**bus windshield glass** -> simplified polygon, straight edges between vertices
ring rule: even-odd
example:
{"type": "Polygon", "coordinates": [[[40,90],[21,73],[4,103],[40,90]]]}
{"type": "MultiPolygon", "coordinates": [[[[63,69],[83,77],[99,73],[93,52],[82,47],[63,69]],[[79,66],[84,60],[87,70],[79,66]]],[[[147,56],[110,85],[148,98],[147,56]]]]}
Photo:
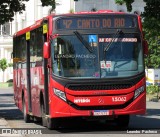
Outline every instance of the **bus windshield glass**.
{"type": "Polygon", "coordinates": [[[144,71],[143,55],[142,48],[142,43],[139,34],[124,34],[124,33],[119,35],[112,41],[113,35],[115,34],[81,34],[84,40],[88,42],[93,51],[91,52],[85,47],[75,34],[71,35],[60,35],[52,41],[51,47],[52,59],[52,68],[54,75],[69,78],[74,78],[78,79],[83,78],[120,78],[133,76],[138,74],[144,71]],[[113,42],[105,52],[104,50],[105,48],[111,41],[113,42]]]}

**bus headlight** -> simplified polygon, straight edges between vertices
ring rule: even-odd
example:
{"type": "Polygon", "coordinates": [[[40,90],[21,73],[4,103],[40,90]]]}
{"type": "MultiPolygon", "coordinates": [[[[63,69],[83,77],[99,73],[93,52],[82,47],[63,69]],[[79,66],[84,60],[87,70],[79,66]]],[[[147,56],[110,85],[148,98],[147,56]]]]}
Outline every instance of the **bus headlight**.
{"type": "Polygon", "coordinates": [[[141,87],[135,90],[134,97],[135,100],[144,90],[144,86],[141,87]]]}
{"type": "Polygon", "coordinates": [[[65,93],[62,91],[54,88],[54,94],[58,97],[65,101],[67,100],[66,97],[65,93]]]}

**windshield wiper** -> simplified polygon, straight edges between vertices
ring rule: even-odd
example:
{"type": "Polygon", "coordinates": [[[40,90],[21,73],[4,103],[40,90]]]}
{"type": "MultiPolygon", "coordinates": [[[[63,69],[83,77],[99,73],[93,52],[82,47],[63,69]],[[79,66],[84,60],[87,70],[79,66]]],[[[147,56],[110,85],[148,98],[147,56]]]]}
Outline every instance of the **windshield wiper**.
{"type": "Polygon", "coordinates": [[[92,53],[93,51],[93,49],[89,44],[82,36],[78,31],[74,31],[73,33],[75,34],[80,41],[88,50],[88,51],[92,53]]]}
{"type": "Polygon", "coordinates": [[[118,29],[117,30],[117,31],[112,38],[112,39],[104,49],[104,52],[108,51],[108,50],[117,37],[121,32],[122,34],[122,30],[118,29]]]}
{"type": "Polygon", "coordinates": [[[121,29],[117,29],[117,31],[112,38],[112,39],[104,49],[104,60],[106,60],[106,51],[108,51],[112,44],[120,33],[122,33],[122,30],[121,29]]]}

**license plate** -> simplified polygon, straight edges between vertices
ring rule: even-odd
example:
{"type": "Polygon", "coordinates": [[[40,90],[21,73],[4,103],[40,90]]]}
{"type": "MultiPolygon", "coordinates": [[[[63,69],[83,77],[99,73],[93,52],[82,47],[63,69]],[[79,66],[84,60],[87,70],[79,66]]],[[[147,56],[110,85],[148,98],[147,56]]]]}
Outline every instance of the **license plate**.
{"type": "Polygon", "coordinates": [[[109,110],[94,110],[93,115],[96,116],[100,116],[109,115],[109,110]]]}

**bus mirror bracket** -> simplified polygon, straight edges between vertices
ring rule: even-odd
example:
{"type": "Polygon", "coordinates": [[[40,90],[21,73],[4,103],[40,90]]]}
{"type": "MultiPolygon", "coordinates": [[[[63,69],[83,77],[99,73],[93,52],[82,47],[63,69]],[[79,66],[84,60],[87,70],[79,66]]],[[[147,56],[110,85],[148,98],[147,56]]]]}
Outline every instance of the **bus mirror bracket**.
{"type": "Polygon", "coordinates": [[[45,42],[43,46],[43,57],[46,59],[50,58],[50,46],[49,42],[45,42]]]}
{"type": "Polygon", "coordinates": [[[145,39],[143,42],[144,50],[144,54],[147,55],[148,55],[148,43],[145,39]]]}

